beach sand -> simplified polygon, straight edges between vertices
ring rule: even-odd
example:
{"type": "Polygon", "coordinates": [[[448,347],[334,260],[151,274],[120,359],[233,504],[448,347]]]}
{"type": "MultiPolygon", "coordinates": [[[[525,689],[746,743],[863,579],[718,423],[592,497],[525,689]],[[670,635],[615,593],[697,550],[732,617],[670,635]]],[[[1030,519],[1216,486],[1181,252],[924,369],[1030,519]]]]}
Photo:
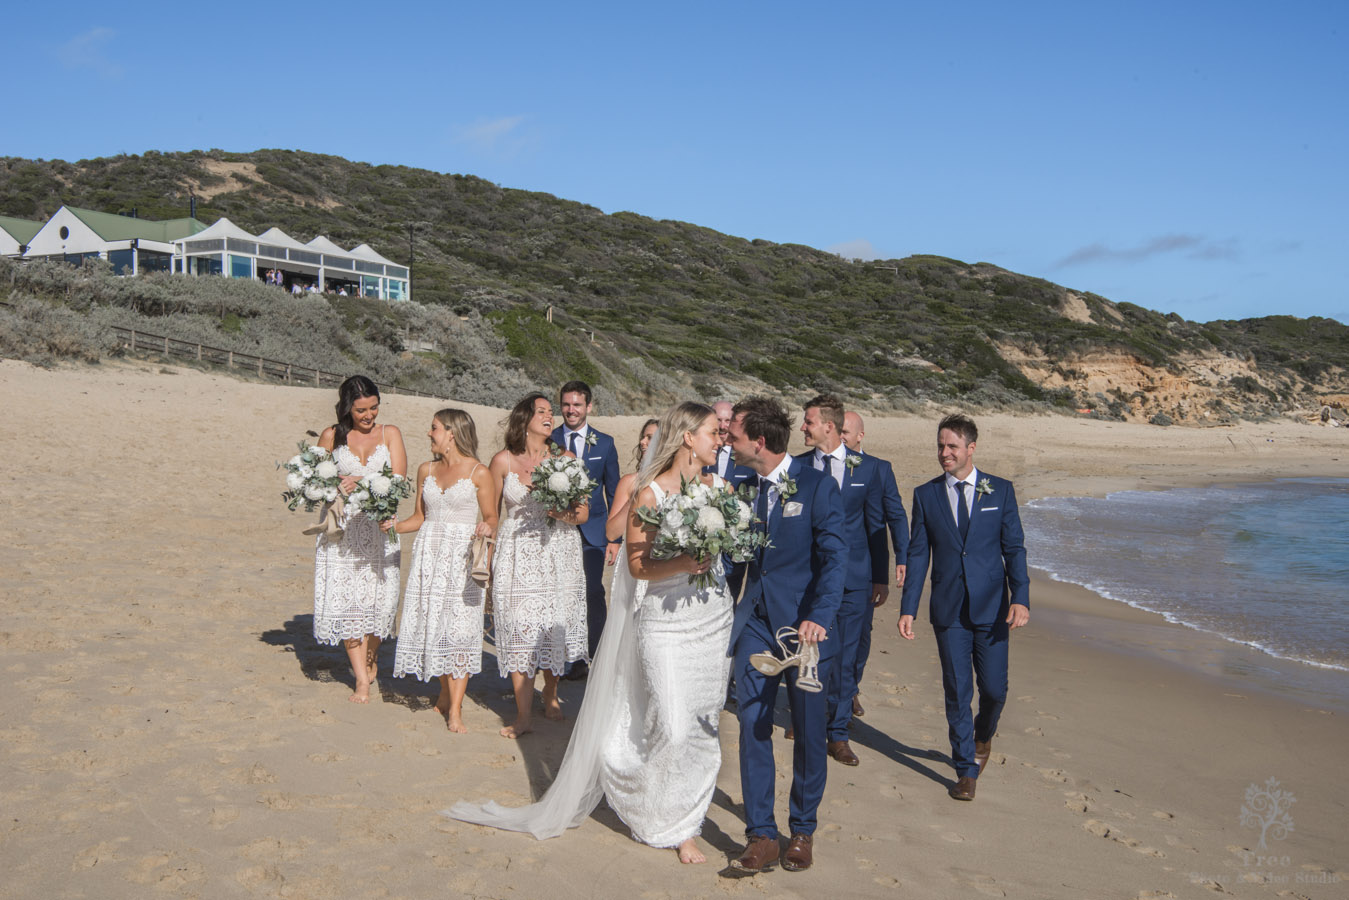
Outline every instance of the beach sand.
{"type": "MultiPolygon", "coordinates": [[[[955,803],[945,795],[951,772],[935,648],[923,609],[914,643],[896,636],[897,600],[880,610],[854,745],[861,767],[831,765],[812,871],[731,878],[717,874],[742,841],[734,716],[722,714],[723,769],[704,835],[711,864],[681,868],[672,852],[638,846],[604,806],[583,826],[549,842],[449,821],[436,813],[460,798],[524,802],[549,784],[571,726],[538,718],[537,733],[512,743],[495,734],[512,704],[489,654],[464,706],[470,735],[450,735],[433,709],[434,687],[390,677],[392,645],[386,645],[378,694],[367,707],[349,703],[350,679],[343,652],[312,642],[312,539],[299,534],[308,517],[284,510],[275,463],[292,455],[297,440],[331,422],[335,391],[258,385],[223,375],[129,361],[47,370],[0,360],[0,390],[11,425],[0,444],[10,467],[1,538],[0,659],[8,688],[1,699],[0,897],[583,898],[766,897],[1080,898],[1349,896],[1348,787],[1337,771],[1349,742],[1346,712],[1332,697],[1269,677],[1273,659],[1036,575],[1031,626],[1013,636],[1010,699],[975,803],[955,803]],[[1260,833],[1240,822],[1248,788],[1274,778],[1295,795],[1292,832],[1259,850],[1260,833]]],[[[1206,429],[1159,428],[1062,417],[980,416],[979,466],[1016,481],[1020,499],[1296,475],[1344,475],[1349,454],[1344,432],[1288,422],[1206,429]]],[[[938,472],[934,459],[933,415],[868,420],[865,449],[894,461],[906,503],[914,485],[938,472]]],[[[428,456],[424,432],[439,401],[386,396],[380,420],[404,429],[412,468],[428,456]]],[[[499,446],[502,411],[471,406],[487,456],[499,446]]],[[[628,448],[643,417],[597,417],[628,448]]],[[[791,744],[778,741],[780,821],[784,826],[791,744]]],[[[563,683],[564,708],[574,715],[583,685],[563,683]]]]}

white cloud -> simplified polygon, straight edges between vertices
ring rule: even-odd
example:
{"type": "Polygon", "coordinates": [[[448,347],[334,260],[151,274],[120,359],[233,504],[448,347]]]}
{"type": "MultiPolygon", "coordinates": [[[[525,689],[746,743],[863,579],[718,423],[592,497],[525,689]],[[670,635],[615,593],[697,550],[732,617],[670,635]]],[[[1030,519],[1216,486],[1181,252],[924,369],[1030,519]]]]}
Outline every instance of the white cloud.
{"type": "Polygon", "coordinates": [[[1100,243],[1094,243],[1078,248],[1054,264],[1055,269],[1096,262],[1112,262],[1133,263],[1142,262],[1156,256],[1184,251],[1189,259],[1212,261],[1223,260],[1235,260],[1240,258],[1240,248],[1236,240],[1231,238],[1220,241],[1214,241],[1200,236],[1181,234],[1171,234],[1153,238],[1138,246],[1125,248],[1112,248],[1100,243]]]}
{"type": "Polygon", "coordinates": [[[106,57],[105,49],[117,34],[114,30],[106,27],[95,27],[75,36],[57,48],[56,55],[59,61],[67,68],[88,68],[105,78],[117,78],[123,73],[123,67],[106,57]]]}
{"type": "Polygon", "coordinates": [[[872,243],[865,239],[860,238],[832,245],[825,248],[827,252],[833,253],[846,259],[859,259],[868,261],[880,258],[872,243]]]}
{"type": "Polygon", "coordinates": [[[470,125],[456,129],[453,134],[455,142],[466,146],[475,152],[486,155],[509,155],[522,149],[528,142],[527,138],[521,134],[520,127],[526,120],[525,116],[517,115],[487,120],[480,120],[470,125]]]}

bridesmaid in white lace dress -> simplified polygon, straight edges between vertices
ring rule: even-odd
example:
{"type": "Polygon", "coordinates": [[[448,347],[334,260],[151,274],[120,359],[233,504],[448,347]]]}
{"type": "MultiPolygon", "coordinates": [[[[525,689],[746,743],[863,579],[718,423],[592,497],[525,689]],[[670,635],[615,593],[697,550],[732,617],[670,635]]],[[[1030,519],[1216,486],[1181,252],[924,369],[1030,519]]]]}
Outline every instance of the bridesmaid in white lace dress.
{"type": "MultiPolygon", "coordinates": [[[[652,531],[630,512],[626,531],[627,565],[615,573],[610,615],[589,678],[586,695],[557,777],[540,802],[511,809],[496,803],[457,803],[445,814],[465,821],[531,833],[543,840],[582,823],[603,796],[631,830],[634,838],[654,847],[675,847],[682,863],[701,863],[707,860],[696,841],[712,797],[720,764],[719,721],[730,664],[727,652],[733,611],[720,559],[701,563],[685,555],[661,562],[650,559],[652,531]],[[690,584],[690,574],[713,572],[714,584],[703,589],[690,584]]],[[[717,419],[710,407],[684,402],[661,418],[655,444],[634,486],[632,506],[654,506],[689,479],[721,486],[718,476],[701,474],[702,468],[713,463],[718,445],[717,419]]]]}
{"type": "Polygon", "coordinates": [[[557,448],[551,447],[552,405],[546,396],[536,393],[524,397],[510,412],[505,434],[505,448],[494,456],[490,470],[502,482],[500,521],[493,568],[493,596],[498,669],[502,676],[510,675],[517,708],[516,722],[501,729],[501,735],[513,739],[531,731],[533,691],[536,673],[542,669],[544,715],[550,719],[562,719],[556,686],[568,662],[587,658],[585,588],[580,537],[576,528],[551,527],[556,523],[579,525],[588,519],[588,505],[584,502],[565,512],[548,511],[529,496],[532,470],[557,448]]]}
{"type": "Polygon", "coordinates": [[[498,486],[494,475],[477,460],[477,432],[472,418],[460,409],[443,409],[435,413],[428,433],[433,459],[418,467],[416,505],[413,514],[393,527],[400,534],[418,530],[404,596],[403,609],[395,655],[394,676],[411,675],[425,681],[439,677],[440,691],[436,706],[451,732],[466,733],[461,712],[469,675],[481,672],[485,591],[471,580],[470,546],[475,535],[493,537],[497,524],[498,486]]]}
{"type": "MultiPolygon", "coordinates": [[[[345,515],[343,537],[334,541],[321,534],[316,544],[313,632],[319,644],[345,644],[357,688],[349,699],[358,703],[368,703],[370,687],[377,677],[377,654],[381,641],[393,633],[399,593],[399,547],[388,542],[378,523],[360,512],[349,510],[345,515]]],[[[342,492],[349,493],[363,476],[379,473],[387,463],[399,476],[406,473],[406,454],[401,434],[395,426],[376,426],[380,403],[378,388],[365,376],[353,376],[342,383],[336,408],[337,423],[323,431],[318,444],[332,453],[342,479],[342,492]]]]}

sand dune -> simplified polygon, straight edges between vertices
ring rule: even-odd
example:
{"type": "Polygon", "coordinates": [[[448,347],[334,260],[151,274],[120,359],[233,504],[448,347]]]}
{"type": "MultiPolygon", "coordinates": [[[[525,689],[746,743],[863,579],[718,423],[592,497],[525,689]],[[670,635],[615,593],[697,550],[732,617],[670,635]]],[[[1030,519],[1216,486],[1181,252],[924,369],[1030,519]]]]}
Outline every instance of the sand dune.
{"type": "MultiPolygon", "coordinates": [[[[899,645],[892,606],[881,609],[856,746],[860,768],[831,766],[812,871],[730,879],[717,872],[741,840],[735,718],[722,716],[725,762],[705,833],[714,864],[681,868],[673,854],[638,846],[609,812],[548,843],[448,821],[435,813],[460,797],[522,802],[545,787],[560,760],[570,724],[539,720],[537,733],[515,744],[495,735],[512,702],[492,663],[471,684],[466,737],[447,734],[428,687],[388,676],[393,646],[386,647],[379,696],[367,707],[352,706],[345,658],[310,638],[312,541],[280,503],[275,462],[332,419],[334,392],[258,385],[215,374],[129,362],[49,371],[0,360],[0,385],[11,426],[0,440],[7,463],[0,657],[9,688],[1,699],[0,897],[830,897],[1346,897],[1343,833],[1349,790],[1335,771],[1349,737],[1342,709],[1271,685],[1267,660],[1068,586],[1036,580],[1032,627],[1015,635],[1011,699],[976,803],[947,799],[948,749],[935,647],[925,626],[914,644],[899,645]],[[1238,816],[1248,787],[1273,777],[1297,795],[1294,832],[1262,849],[1238,816]]],[[[1017,481],[1022,498],[1283,475],[1345,473],[1345,434],[1288,422],[1217,429],[1160,428],[1044,417],[981,416],[980,465],[1017,481]]],[[[867,450],[895,461],[903,493],[932,474],[934,415],[868,421],[867,450]]],[[[381,419],[404,428],[413,465],[429,456],[423,434],[437,401],[388,396],[381,419]]],[[[498,446],[502,411],[469,406],[489,452],[498,446]]],[[[596,421],[630,447],[642,416],[596,421]]],[[[790,745],[779,744],[780,790],[786,792],[790,745]]],[[[564,683],[564,707],[574,713],[582,688],[564,683]]]]}

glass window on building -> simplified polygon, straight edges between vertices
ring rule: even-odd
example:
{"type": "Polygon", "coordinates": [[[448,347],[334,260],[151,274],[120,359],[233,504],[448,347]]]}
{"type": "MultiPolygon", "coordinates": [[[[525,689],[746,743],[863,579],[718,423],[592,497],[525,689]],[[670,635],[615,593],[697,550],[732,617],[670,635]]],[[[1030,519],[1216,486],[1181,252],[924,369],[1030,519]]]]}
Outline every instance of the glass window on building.
{"type": "Polygon", "coordinates": [[[364,298],[380,299],[380,277],[361,275],[361,293],[364,298]]]}
{"type": "Polygon", "coordinates": [[[388,300],[400,301],[406,299],[406,282],[395,279],[389,279],[388,284],[388,300]]]}
{"type": "Polygon", "coordinates": [[[167,272],[171,270],[172,258],[171,254],[141,249],[139,255],[137,269],[140,274],[144,274],[152,272],[167,272]]]}
{"type": "Polygon", "coordinates": [[[132,274],[133,268],[133,251],[129,249],[109,250],[108,257],[114,273],[118,275],[128,275],[132,274]]]}
{"type": "Polygon", "coordinates": [[[242,278],[249,279],[253,278],[253,261],[251,257],[230,254],[230,276],[234,278],[242,278]]]}
{"type": "Polygon", "coordinates": [[[218,255],[211,256],[195,256],[189,258],[189,273],[196,275],[219,275],[223,274],[222,258],[218,255]]]}

